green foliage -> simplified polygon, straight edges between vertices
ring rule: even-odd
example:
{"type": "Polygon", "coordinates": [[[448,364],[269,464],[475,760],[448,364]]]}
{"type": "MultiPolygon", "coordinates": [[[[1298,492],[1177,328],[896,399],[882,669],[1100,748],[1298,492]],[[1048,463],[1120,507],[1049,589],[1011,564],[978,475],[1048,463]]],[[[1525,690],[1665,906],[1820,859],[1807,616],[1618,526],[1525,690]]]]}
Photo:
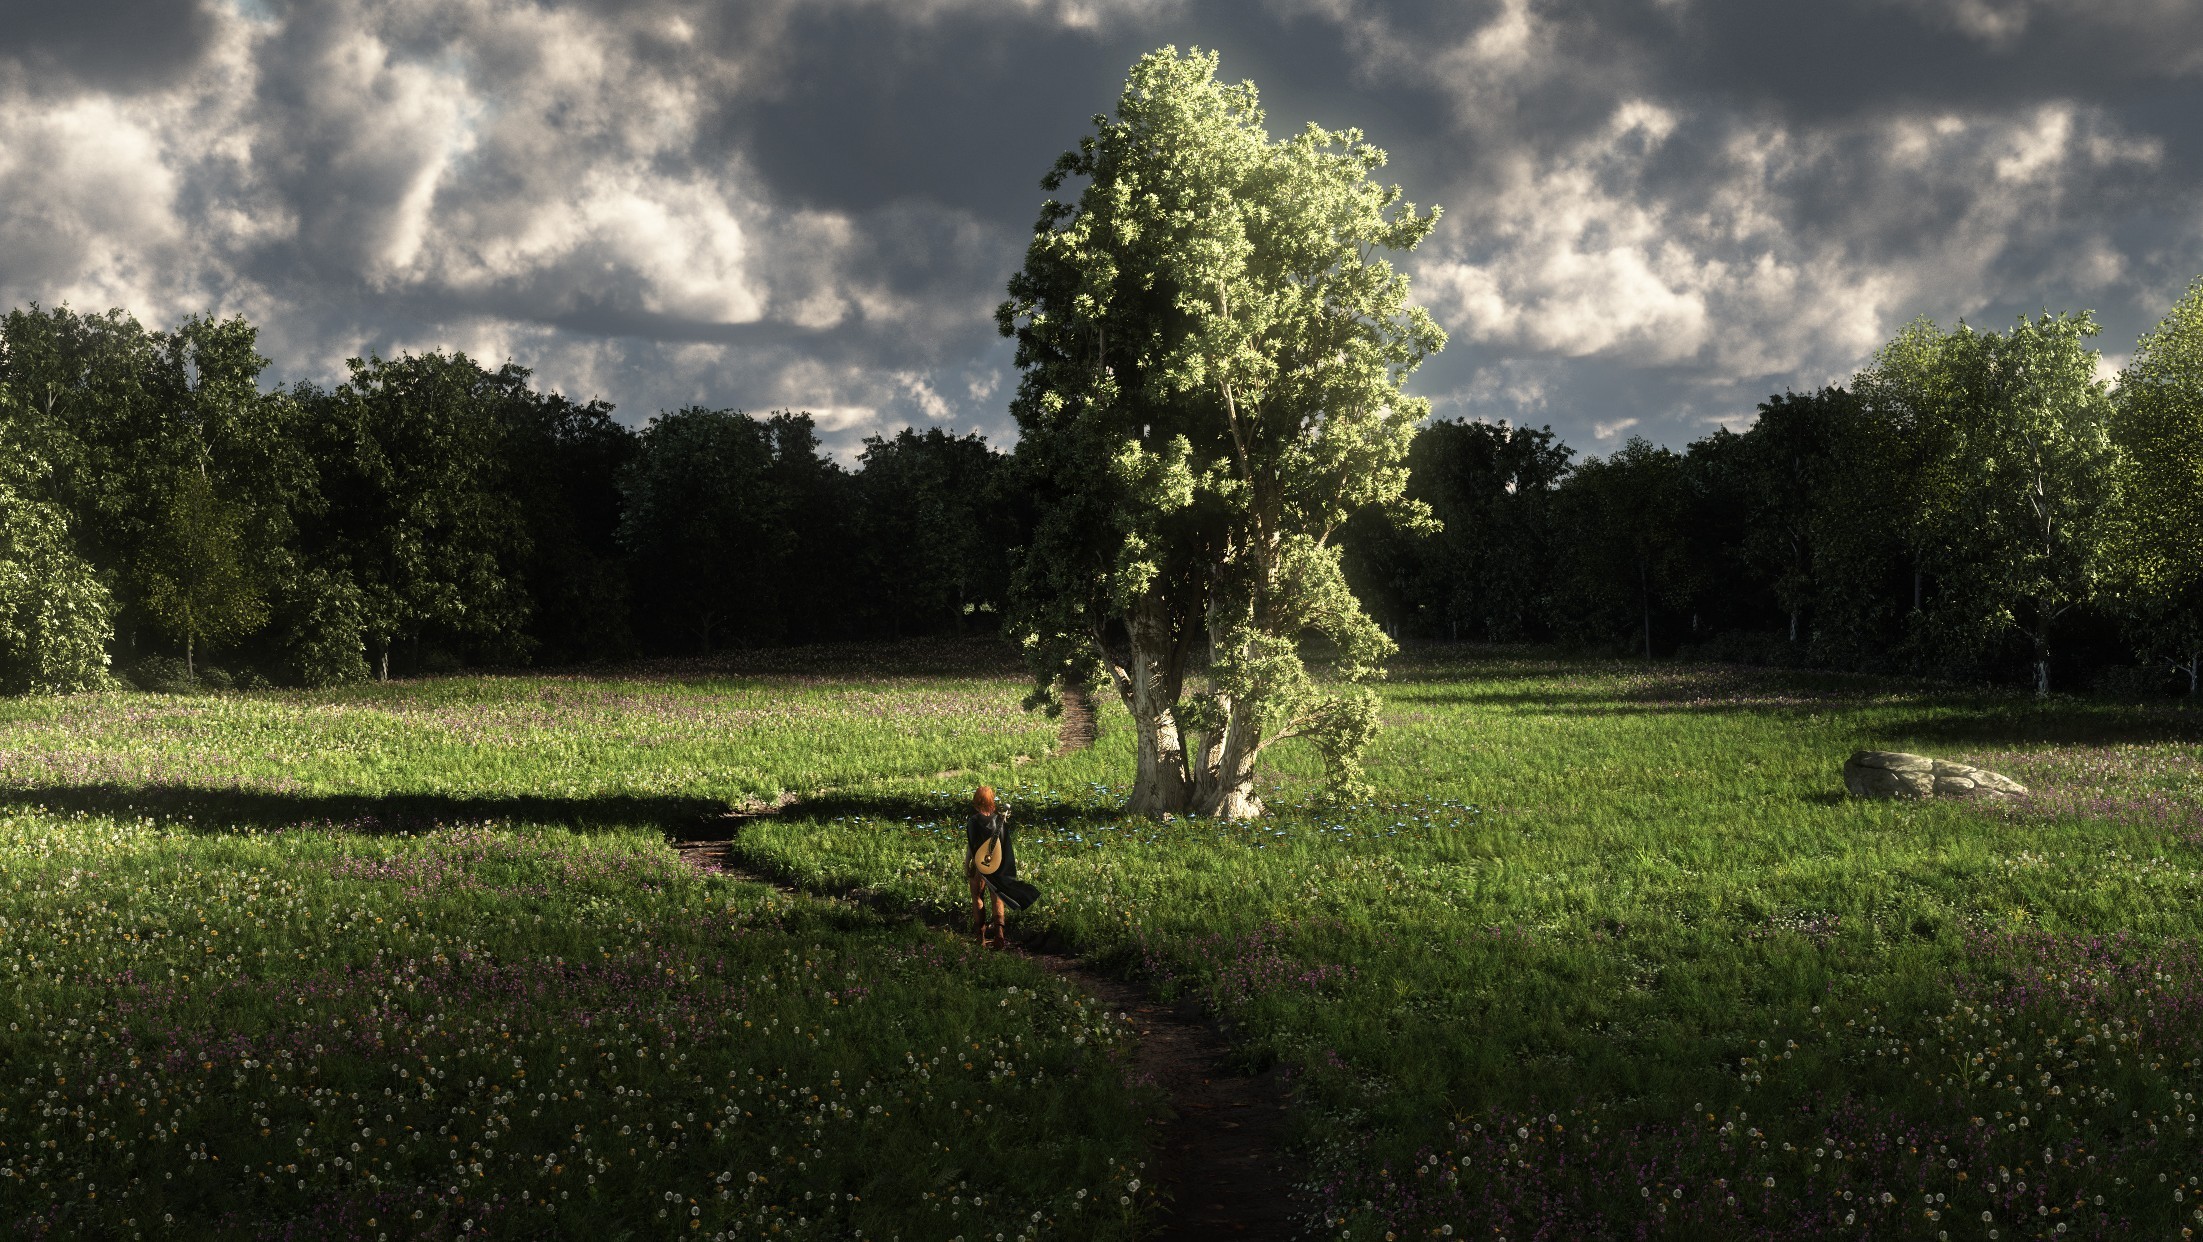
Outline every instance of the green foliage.
{"type": "Polygon", "coordinates": [[[2143,337],[2116,388],[2112,435],[2124,455],[2127,473],[2113,539],[2119,584],[2144,659],[2163,659],[2186,674],[2191,696],[2203,680],[2203,540],[2197,533],[2203,530],[2203,280],[2198,280],[2153,331],[2143,337]]]}
{"type": "Polygon", "coordinates": [[[19,396],[18,433],[50,464],[49,496],[68,512],[74,543],[108,578],[114,590],[118,629],[133,635],[142,623],[185,637],[178,591],[202,593],[192,610],[202,613],[216,594],[227,600],[224,635],[240,637],[257,627],[246,584],[276,583],[297,570],[295,517],[314,502],[314,470],[290,400],[257,387],[267,360],[256,353],[256,329],[245,321],[193,317],[169,332],[149,332],[120,310],[92,316],[34,307],[0,318],[0,381],[19,396]],[[229,587],[207,594],[205,567],[186,574],[174,522],[178,479],[188,473],[202,474],[217,502],[185,501],[212,522],[201,533],[218,532],[222,552],[200,539],[197,552],[221,560],[229,587]]]}
{"type": "Polygon", "coordinates": [[[493,654],[525,654],[523,629],[532,606],[517,575],[530,546],[524,513],[507,485],[508,404],[523,399],[527,371],[511,364],[489,373],[463,354],[436,354],[348,360],[349,379],[330,393],[294,388],[293,399],[305,408],[321,469],[312,562],[327,573],[347,573],[356,588],[361,628],[381,674],[387,676],[393,646],[428,636],[470,642],[493,654]]]}
{"type": "Polygon", "coordinates": [[[1606,459],[1589,458],[1575,468],[1558,498],[1564,551],[1563,587],[1568,603],[1563,605],[1578,638],[1616,631],[1616,620],[1634,616],[1638,623],[1635,646],[1645,659],[1652,658],[1654,605],[1689,598],[1695,566],[1689,554],[1684,466],[1682,456],[1633,436],[1606,459]]]}
{"type": "MultiPolygon", "coordinates": [[[[31,490],[47,469],[43,460],[13,440],[6,425],[0,423],[0,694],[62,694],[108,686],[109,645],[112,635],[110,596],[87,562],[74,552],[65,512],[31,490]]],[[[0,412],[4,412],[7,392],[0,388],[0,412]]]]}
{"type": "MultiPolygon", "coordinates": [[[[1236,816],[1260,809],[1250,787],[1256,757],[1283,737],[1322,733],[1343,758],[1362,734],[1357,696],[1319,689],[1302,662],[1300,640],[1318,636],[1340,681],[1369,678],[1391,645],[1347,589],[1331,539],[1355,512],[1385,506],[1408,524],[1428,524],[1427,510],[1405,498],[1407,444],[1428,406],[1401,391],[1404,380],[1445,337],[1407,298],[1407,280],[1379,254],[1412,249],[1437,221],[1370,179],[1386,158],[1356,131],[1304,130],[1288,140],[1270,140],[1253,84],[1216,81],[1217,56],[1163,49],[1135,63],[1116,108],[1043,182],[1052,191],[1072,176],[1088,181],[1076,204],[1048,203],[997,322],[1018,339],[1020,454],[1037,493],[1038,529],[1022,564],[1013,628],[1030,652],[1040,693],[1101,663],[1132,711],[1143,740],[1143,801],[1236,816]],[[1207,687],[1176,721],[1189,649],[1198,634],[1208,641],[1207,687]]],[[[1350,763],[1335,774],[1341,793],[1354,787],[1350,763]]]]}
{"type": "Polygon", "coordinates": [[[366,608],[362,593],[349,575],[316,566],[286,582],[276,609],[279,619],[276,649],[280,664],[291,683],[312,689],[366,680],[371,674],[366,655],[366,608]]]}
{"type": "Polygon", "coordinates": [[[906,427],[893,438],[867,437],[856,482],[862,510],[860,544],[871,556],[867,576],[876,586],[883,630],[894,635],[962,631],[978,622],[998,624],[1009,575],[1009,549],[1017,538],[1002,457],[989,449],[981,435],[955,436],[933,427],[922,433],[906,427]]]}
{"type": "Polygon", "coordinates": [[[2115,454],[2109,436],[2111,404],[2086,341],[2099,331],[2090,316],[2022,317],[2008,334],[1976,332],[1963,324],[1948,334],[1919,320],[1886,347],[1855,388],[1861,400],[1889,426],[1921,446],[1907,539],[1922,569],[1936,577],[1939,600],[1923,619],[1923,636],[1931,645],[1979,648],[2006,630],[2023,634],[2030,645],[2038,693],[2049,692],[2052,638],[2060,617],[2095,598],[2103,573],[2108,511],[2116,493],[2115,454]]]}
{"type": "Polygon", "coordinates": [[[215,492],[214,485],[203,471],[186,470],[174,481],[162,523],[150,541],[141,575],[144,608],[159,622],[184,640],[186,674],[194,673],[194,645],[204,640],[217,643],[255,631],[268,616],[264,597],[241,560],[242,515],[215,492]]]}
{"type": "Polygon", "coordinates": [[[782,619],[771,587],[789,576],[799,542],[787,493],[770,485],[777,448],[771,426],[741,413],[690,408],[655,419],[642,433],[635,458],[620,478],[624,505],[620,539],[634,559],[634,570],[645,600],[663,611],[667,624],[686,635],[688,650],[707,653],[728,642],[754,642],[777,637],[782,619]]]}
{"type": "Polygon", "coordinates": [[[1349,577],[1361,599],[1396,628],[1434,637],[1507,642],[1546,635],[1554,612],[1553,562],[1563,549],[1556,525],[1555,489],[1568,472],[1573,451],[1555,441],[1552,429],[1446,419],[1425,424],[1409,447],[1408,499],[1427,505],[1440,530],[1400,529],[1380,510],[1351,518],[1339,541],[1347,551],[1349,577]]]}
{"type": "Polygon", "coordinates": [[[620,657],[635,653],[632,588],[626,557],[617,537],[621,513],[619,475],[636,453],[636,434],[613,419],[611,406],[597,401],[582,406],[557,395],[517,391],[506,399],[508,478],[526,527],[528,549],[519,575],[531,601],[524,637],[537,660],[553,663],[620,657]]]}

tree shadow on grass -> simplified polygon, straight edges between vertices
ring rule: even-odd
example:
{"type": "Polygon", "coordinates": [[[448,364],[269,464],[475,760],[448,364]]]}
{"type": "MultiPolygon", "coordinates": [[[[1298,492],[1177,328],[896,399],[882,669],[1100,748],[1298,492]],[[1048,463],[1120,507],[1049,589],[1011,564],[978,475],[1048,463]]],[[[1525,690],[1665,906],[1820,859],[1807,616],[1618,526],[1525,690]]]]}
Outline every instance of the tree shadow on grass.
{"type": "Polygon", "coordinates": [[[696,825],[728,811],[725,801],[695,797],[612,795],[574,798],[521,795],[313,795],[166,784],[101,783],[0,788],[0,807],[118,817],[147,817],[207,834],[321,827],[373,836],[485,821],[560,825],[588,833],[654,827],[675,840],[691,836],[696,825]]]}
{"type": "Polygon", "coordinates": [[[1916,743],[1932,750],[1935,746],[1998,747],[2038,745],[2203,744],[2203,714],[2185,710],[2090,704],[2055,705],[1939,715],[1893,722],[1875,731],[1893,749],[1903,749],[1916,743]]]}
{"type": "MultiPolygon", "coordinates": [[[[840,819],[961,825],[970,813],[967,804],[922,796],[879,792],[847,792],[835,791],[794,802],[781,811],[750,813],[735,811],[714,815],[681,841],[709,843],[733,839],[747,823],[764,816],[784,814],[789,818],[813,823],[840,819]]],[[[1119,819],[1121,812],[1111,808],[1094,808],[1058,803],[1024,804],[1005,796],[1013,827],[1055,826],[1101,818],[1119,819]]]]}

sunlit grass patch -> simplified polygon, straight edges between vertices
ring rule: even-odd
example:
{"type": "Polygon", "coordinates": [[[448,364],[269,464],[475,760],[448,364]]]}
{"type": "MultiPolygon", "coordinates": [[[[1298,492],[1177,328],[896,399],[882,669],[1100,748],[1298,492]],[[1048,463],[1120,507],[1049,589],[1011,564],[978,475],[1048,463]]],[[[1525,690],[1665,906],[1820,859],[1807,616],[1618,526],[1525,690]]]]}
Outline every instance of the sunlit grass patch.
{"type": "Polygon", "coordinates": [[[1124,1085],[1124,1025],[1032,965],[867,915],[689,867],[665,847],[665,834],[705,808],[810,781],[920,771],[1034,742],[1003,681],[781,686],[492,679],[320,696],[103,696],[6,706],[0,738],[0,1120],[0,1229],[24,1237],[957,1237],[1129,1237],[1152,1192],[1140,1189],[1143,1109],[1124,1085]],[[641,751],[653,729],[690,748],[671,776],[641,751]]]}
{"type": "MultiPolygon", "coordinates": [[[[2186,1019],[2199,984],[2179,963],[2203,921],[2203,856],[2181,810],[2197,797],[2198,724],[2187,714],[1830,675],[1424,654],[1409,659],[1384,694],[1388,724],[1371,764],[1381,803],[1330,810],[1307,802],[1317,765],[1286,748],[1265,778],[1273,815],[1248,825],[1124,817],[1130,738],[1122,714],[1105,705],[1100,748],[1019,770],[1004,795],[1024,825],[1021,861],[1046,896],[1025,918],[1095,957],[1202,999],[1221,1017],[1249,1066],[1282,1064],[1296,1083],[1298,1133],[1318,1230],[1336,1236],[1632,1237],[1647,1227],[1685,1236],[2170,1237],[2193,1225],[2203,1154],[2185,1098],[2203,1084],[2203,1024],[2186,1019]],[[1840,764],[1862,746],[1924,751],[2010,769],[2046,795],[2008,807],[1858,802],[1841,794],[1840,764]],[[2029,969],[2058,982],[2012,990],[2029,969]]],[[[790,816],[745,836],[750,858],[794,878],[952,908],[954,791],[911,781],[878,786],[872,804],[790,816]]]]}

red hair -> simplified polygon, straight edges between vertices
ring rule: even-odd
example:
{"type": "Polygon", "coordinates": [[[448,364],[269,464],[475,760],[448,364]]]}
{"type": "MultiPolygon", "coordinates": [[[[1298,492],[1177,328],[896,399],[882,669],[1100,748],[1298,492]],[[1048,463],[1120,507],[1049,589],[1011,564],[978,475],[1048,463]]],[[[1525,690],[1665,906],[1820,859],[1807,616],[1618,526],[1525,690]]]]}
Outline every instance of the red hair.
{"type": "Polygon", "coordinates": [[[990,786],[981,786],[975,792],[973,799],[974,808],[980,815],[990,815],[994,812],[996,805],[995,793],[990,786]]]}

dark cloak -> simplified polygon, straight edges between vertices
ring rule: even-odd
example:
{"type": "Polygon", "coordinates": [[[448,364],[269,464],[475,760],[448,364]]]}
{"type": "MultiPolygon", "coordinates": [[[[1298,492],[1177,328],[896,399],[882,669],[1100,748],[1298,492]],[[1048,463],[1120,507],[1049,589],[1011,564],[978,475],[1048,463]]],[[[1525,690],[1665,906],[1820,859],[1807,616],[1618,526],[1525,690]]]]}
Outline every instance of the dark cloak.
{"type": "Polygon", "coordinates": [[[1001,840],[1001,864],[993,874],[981,876],[987,887],[1012,909],[1023,910],[1039,897],[1039,889],[1017,877],[1013,835],[1006,813],[998,811],[990,816],[974,815],[967,823],[967,867],[976,872],[971,860],[983,843],[993,836],[999,835],[1001,840]]]}

